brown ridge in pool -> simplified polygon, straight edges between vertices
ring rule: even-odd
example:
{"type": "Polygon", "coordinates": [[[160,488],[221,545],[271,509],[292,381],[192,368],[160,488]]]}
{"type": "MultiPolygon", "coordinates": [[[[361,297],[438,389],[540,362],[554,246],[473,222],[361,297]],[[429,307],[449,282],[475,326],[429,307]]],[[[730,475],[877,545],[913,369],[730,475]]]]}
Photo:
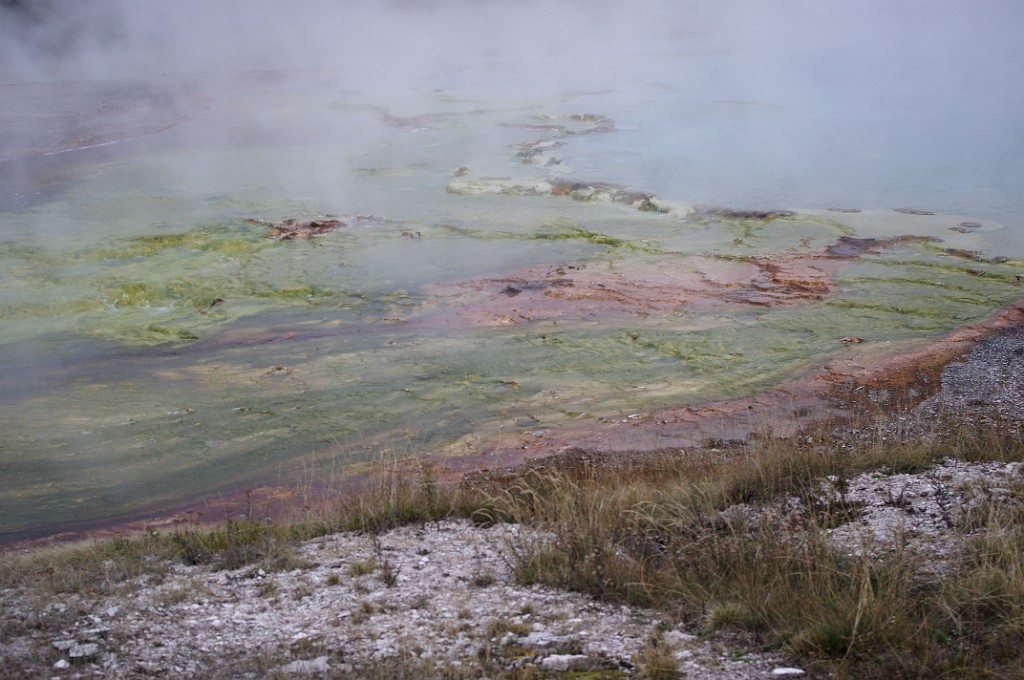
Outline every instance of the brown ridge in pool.
{"type": "Polygon", "coordinates": [[[441,292],[451,303],[441,314],[472,326],[506,325],[563,318],[603,318],[621,316],[644,316],[649,314],[698,309],[713,309],[737,305],[775,307],[822,299],[835,292],[830,272],[810,261],[757,259],[746,262],[717,262],[695,257],[679,261],[663,262],[606,273],[579,267],[564,266],[548,270],[533,268],[519,271],[509,276],[478,279],[447,285],[441,292]]]}
{"type": "Polygon", "coordinates": [[[890,239],[861,239],[842,237],[821,251],[733,260],[697,255],[663,259],[642,264],[620,266],[612,270],[565,264],[554,268],[533,267],[510,272],[506,275],[443,284],[438,292],[448,303],[436,312],[450,322],[477,326],[508,325],[558,319],[583,319],[624,317],[701,310],[716,310],[739,307],[781,307],[820,301],[836,293],[835,270],[861,255],[908,243],[931,242],[933,238],[904,235],[890,239]]]}

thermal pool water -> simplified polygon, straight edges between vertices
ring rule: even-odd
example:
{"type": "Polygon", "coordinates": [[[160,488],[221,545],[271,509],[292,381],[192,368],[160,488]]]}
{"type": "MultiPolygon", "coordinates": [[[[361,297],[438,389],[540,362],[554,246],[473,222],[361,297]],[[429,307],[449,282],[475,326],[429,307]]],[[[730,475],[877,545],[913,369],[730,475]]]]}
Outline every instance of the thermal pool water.
{"type": "Polygon", "coordinates": [[[1024,231],[1017,207],[980,201],[972,207],[921,177],[878,190],[875,177],[837,193],[837,177],[852,173],[838,152],[807,161],[818,176],[783,181],[766,165],[760,183],[748,176],[766,149],[741,149],[744,130],[802,125],[804,102],[747,102],[730,99],[728,86],[695,95],[692,82],[637,81],[612,72],[609,86],[514,94],[480,87],[474,72],[430,80],[401,102],[379,101],[330,72],[312,71],[175,87],[175,111],[147,108],[142,122],[7,159],[0,212],[0,541],[34,537],[146,517],[251,488],[329,484],[380,460],[424,454],[484,454],[499,440],[528,448],[559,428],[600,423],[663,407],[751,395],[835,359],[890,356],[917,346],[1022,298],[1024,231]],[[306,238],[269,238],[272,223],[339,220],[337,228],[306,238]],[[739,178],[734,186],[698,182],[702,169],[739,178]],[[732,147],[693,142],[731,130],[739,136],[732,147]]]}

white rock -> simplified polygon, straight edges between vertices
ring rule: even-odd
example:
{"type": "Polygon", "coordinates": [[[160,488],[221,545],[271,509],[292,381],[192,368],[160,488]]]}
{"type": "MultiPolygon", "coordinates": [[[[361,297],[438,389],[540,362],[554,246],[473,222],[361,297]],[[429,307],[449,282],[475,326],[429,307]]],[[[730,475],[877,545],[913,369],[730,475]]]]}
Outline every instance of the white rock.
{"type": "Polygon", "coordinates": [[[781,667],[772,670],[772,675],[778,677],[790,677],[803,676],[806,672],[800,668],[781,667]]]}
{"type": "Polygon", "coordinates": [[[519,639],[520,644],[525,646],[544,647],[551,645],[551,637],[548,633],[541,631],[536,631],[530,633],[526,636],[519,639]]]}
{"type": "Polygon", "coordinates": [[[324,673],[330,670],[329,656],[322,656],[312,660],[296,660],[282,667],[281,670],[286,673],[305,674],[310,675],[324,673]]]}
{"type": "Polygon", "coordinates": [[[590,658],[584,655],[552,655],[541,660],[542,669],[557,672],[563,672],[571,670],[585,670],[590,664],[590,658]]]}
{"type": "Polygon", "coordinates": [[[56,662],[53,667],[56,669],[66,669],[71,665],[66,659],[61,659],[56,662]]]}

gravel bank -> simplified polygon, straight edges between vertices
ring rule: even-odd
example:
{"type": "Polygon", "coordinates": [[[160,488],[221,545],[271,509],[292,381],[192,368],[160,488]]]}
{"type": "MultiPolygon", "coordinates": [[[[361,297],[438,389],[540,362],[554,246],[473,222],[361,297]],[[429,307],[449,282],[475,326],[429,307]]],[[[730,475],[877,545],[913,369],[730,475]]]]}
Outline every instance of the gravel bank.
{"type": "Polygon", "coordinates": [[[549,672],[609,670],[632,674],[651,634],[660,634],[684,672],[703,678],[767,678],[784,665],[783,658],[696,637],[692,632],[660,625],[655,611],[596,602],[584,596],[544,587],[515,585],[510,576],[510,553],[518,543],[544,538],[509,524],[485,529],[455,521],[394,530],[375,538],[358,534],[339,534],[308,542],[298,553],[308,563],[289,572],[269,573],[254,567],[217,572],[204,567],[173,565],[165,577],[126,583],[119,595],[93,599],[84,594],[34,603],[28,593],[3,592],[4,616],[22,619],[21,634],[5,640],[8,669],[18,656],[44,658],[56,677],[174,677],[179,678],[360,675],[391,659],[401,658],[418,668],[453,669],[481,664],[499,673],[527,665],[549,672]],[[66,622],[60,630],[46,632],[46,620],[66,622]]]}
{"type": "Polygon", "coordinates": [[[1002,331],[978,343],[963,359],[950,364],[944,370],[941,379],[941,390],[918,407],[915,412],[922,420],[941,414],[979,419],[985,422],[999,421],[1003,425],[1020,427],[1024,420],[1024,328],[1014,328],[1002,331]]]}

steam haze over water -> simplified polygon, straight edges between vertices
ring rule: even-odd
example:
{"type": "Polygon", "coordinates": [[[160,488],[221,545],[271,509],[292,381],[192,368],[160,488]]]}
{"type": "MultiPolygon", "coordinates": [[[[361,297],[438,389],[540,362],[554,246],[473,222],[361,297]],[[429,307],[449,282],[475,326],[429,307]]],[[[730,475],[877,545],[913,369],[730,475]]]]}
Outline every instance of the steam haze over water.
{"type": "Polygon", "coordinates": [[[340,83],[402,113],[414,113],[416,93],[439,87],[505,101],[558,92],[613,89],[616,111],[601,111],[638,133],[594,142],[630,144],[643,150],[625,155],[621,168],[604,170],[656,182],[649,189],[695,203],[823,207],[834,203],[877,208],[916,202],[936,211],[982,213],[1021,228],[1024,203],[1019,187],[1024,176],[1024,50],[1019,39],[1024,9],[1018,1],[926,1],[825,3],[809,1],[755,2],[431,2],[147,2],[39,2],[20,13],[7,8],[0,34],[0,77],[4,82],[154,78],[204,79],[253,71],[288,69],[340,69],[340,83]]]}

